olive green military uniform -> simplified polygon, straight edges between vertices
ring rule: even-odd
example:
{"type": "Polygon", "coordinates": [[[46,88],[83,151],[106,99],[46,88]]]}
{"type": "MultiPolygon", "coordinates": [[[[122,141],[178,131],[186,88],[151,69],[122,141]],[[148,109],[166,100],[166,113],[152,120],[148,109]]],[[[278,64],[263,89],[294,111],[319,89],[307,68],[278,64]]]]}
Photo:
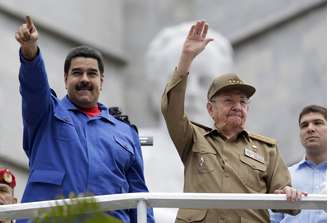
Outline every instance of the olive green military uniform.
{"type": "MultiPolygon", "coordinates": [[[[270,138],[259,135],[251,134],[246,131],[242,131],[235,140],[228,140],[216,130],[190,121],[184,113],[184,100],[187,81],[187,77],[183,78],[179,76],[175,71],[171,79],[166,86],[165,91],[162,97],[162,110],[169,132],[184,165],[185,169],[185,177],[184,192],[217,193],[273,193],[274,190],[279,189],[291,184],[288,170],[280,156],[275,140],[270,138]]],[[[214,223],[219,222],[240,223],[250,222],[254,223],[270,222],[269,215],[267,210],[234,210],[204,209],[180,209],[178,213],[176,222],[203,222],[214,223]]]]}

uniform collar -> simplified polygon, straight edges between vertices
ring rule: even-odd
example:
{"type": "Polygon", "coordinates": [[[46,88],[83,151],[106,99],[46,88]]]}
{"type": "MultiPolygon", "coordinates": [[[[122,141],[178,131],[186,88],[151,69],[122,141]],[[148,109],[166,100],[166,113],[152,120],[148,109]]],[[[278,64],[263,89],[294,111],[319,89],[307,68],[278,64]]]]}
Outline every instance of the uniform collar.
{"type": "MultiPolygon", "coordinates": [[[[100,103],[98,103],[99,108],[101,112],[99,116],[91,118],[91,119],[95,119],[100,118],[109,122],[113,124],[115,124],[114,118],[113,116],[109,114],[109,112],[108,108],[104,105],[100,103]]],[[[80,111],[78,107],[71,102],[67,95],[62,99],[62,103],[65,108],[70,111],[80,111]]]]}
{"type": "MultiPolygon", "coordinates": [[[[215,129],[208,128],[204,131],[206,132],[202,135],[205,137],[205,136],[209,136],[213,135],[214,136],[218,135],[225,140],[227,139],[219,130],[215,128],[215,129]]],[[[247,140],[250,141],[249,136],[249,134],[247,130],[243,130],[237,135],[237,139],[244,137],[246,137],[247,140]]]]}
{"type": "Polygon", "coordinates": [[[208,128],[208,130],[207,128],[203,134],[204,137],[210,135],[217,135],[220,133],[216,130],[218,129],[214,129],[208,128]]]}

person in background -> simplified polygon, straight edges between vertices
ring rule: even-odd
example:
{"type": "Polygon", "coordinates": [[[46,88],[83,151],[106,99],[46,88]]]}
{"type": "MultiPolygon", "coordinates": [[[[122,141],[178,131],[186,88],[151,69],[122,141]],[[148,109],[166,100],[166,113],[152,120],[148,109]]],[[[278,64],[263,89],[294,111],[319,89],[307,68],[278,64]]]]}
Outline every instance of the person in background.
{"type": "MultiPolygon", "coordinates": [[[[327,108],[317,105],[310,105],[305,107],[304,107],[299,116],[298,122],[300,131],[300,140],[305,150],[305,158],[289,168],[292,180],[292,184],[296,189],[316,194],[322,193],[326,194],[326,180],[327,158],[327,108]]],[[[297,216],[293,216],[283,213],[276,212],[276,213],[271,212],[271,222],[276,223],[297,223],[301,222],[322,223],[327,223],[327,216],[325,211],[321,210],[303,210],[297,216]]]]}
{"type": "MultiPolygon", "coordinates": [[[[5,168],[0,168],[0,205],[15,204],[17,203],[17,199],[14,195],[14,189],[16,185],[16,179],[14,175],[9,169],[5,168]]],[[[11,223],[14,221],[8,220],[1,220],[0,218],[0,223],[11,223]]]]}
{"type": "MultiPolygon", "coordinates": [[[[15,37],[20,44],[20,60],[21,64],[19,73],[20,89],[22,100],[22,111],[24,131],[23,136],[23,148],[29,160],[29,178],[23,195],[22,202],[27,202],[47,200],[52,200],[59,196],[67,197],[72,193],[78,195],[89,194],[98,195],[139,192],[149,192],[145,183],[143,169],[143,161],[140,144],[137,132],[133,127],[111,115],[108,108],[98,101],[105,77],[103,60],[99,51],[87,46],[76,47],[70,51],[65,60],[64,67],[64,78],[67,95],[62,99],[58,99],[54,91],[50,88],[44,63],[38,43],[39,34],[31,19],[27,17],[26,22],[19,27],[15,37]]],[[[126,223],[132,223],[137,221],[137,209],[111,211],[110,214],[126,223]]],[[[154,222],[152,209],[148,208],[148,222],[154,222]]],[[[17,222],[25,222],[24,219],[17,222]]]]}

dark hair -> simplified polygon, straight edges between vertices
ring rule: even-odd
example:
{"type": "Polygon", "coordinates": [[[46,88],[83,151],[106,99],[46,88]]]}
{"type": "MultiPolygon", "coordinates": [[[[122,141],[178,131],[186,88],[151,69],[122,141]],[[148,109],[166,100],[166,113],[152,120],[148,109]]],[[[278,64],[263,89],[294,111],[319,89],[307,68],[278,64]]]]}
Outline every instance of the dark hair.
{"type": "Polygon", "coordinates": [[[65,60],[64,67],[64,72],[67,73],[68,73],[71,63],[72,59],[79,57],[92,58],[96,59],[98,63],[98,67],[101,74],[105,73],[104,72],[104,68],[103,59],[101,54],[99,51],[88,46],[83,45],[72,49],[71,50],[68,54],[65,60]]]}
{"type": "Polygon", "coordinates": [[[298,123],[299,121],[299,125],[302,117],[302,116],[312,112],[313,113],[318,113],[322,114],[326,121],[327,119],[327,109],[324,107],[317,105],[309,105],[305,107],[304,107],[301,113],[300,112],[298,123]]]}

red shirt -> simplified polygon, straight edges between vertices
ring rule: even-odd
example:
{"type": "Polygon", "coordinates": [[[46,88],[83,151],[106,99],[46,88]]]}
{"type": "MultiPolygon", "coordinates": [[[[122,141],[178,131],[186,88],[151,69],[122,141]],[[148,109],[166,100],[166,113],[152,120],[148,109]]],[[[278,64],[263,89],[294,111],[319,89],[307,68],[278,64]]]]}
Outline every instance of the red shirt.
{"type": "Polygon", "coordinates": [[[101,112],[97,104],[96,106],[89,108],[79,108],[79,110],[86,114],[89,117],[94,117],[100,114],[101,112]]]}

